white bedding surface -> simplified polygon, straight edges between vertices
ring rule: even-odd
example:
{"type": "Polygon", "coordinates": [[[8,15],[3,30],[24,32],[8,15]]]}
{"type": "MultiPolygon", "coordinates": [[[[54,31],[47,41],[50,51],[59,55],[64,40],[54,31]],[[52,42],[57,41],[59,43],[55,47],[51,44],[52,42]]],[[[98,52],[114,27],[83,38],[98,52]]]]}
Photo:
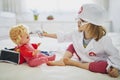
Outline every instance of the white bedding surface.
{"type": "MultiPolygon", "coordinates": [[[[90,71],[75,67],[71,66],[48,66],[45,64],[41,65],[37,67],[29,67],[26,63],[19,65],[12,64],[10,63],[6,63],[0,62],[0,80],[120,80],[120,76],[117,78],[112,78],[106,74],[96,73],[90,72],[90,71]]],[[[56,39],[48,38],[40,38],[37,36],[35,36],[31,38],[31,42],[36,42],[34,43],[40,42],[42,43],[40,47],[39,48],[40,50],[49,51],[55,51],[57,58],[56,56],[56,60],[60,59],[63,55],[63,51],[64,52],[66,48],[69,43],[57,43],[57,41],[56,39]]],[[[120,37],[120,33],[109,33],[109,34],[113,41],[113,43],[119,50],[120,52],[120,41],[119,43],[120,37]]],[[[2,49],[6,47],[9,48],[11,48],[15,46],[11,40],[7,39],[5,40],[1,40],[0,42],[1,46],[0,44],[0,49],[2,49]]]]}

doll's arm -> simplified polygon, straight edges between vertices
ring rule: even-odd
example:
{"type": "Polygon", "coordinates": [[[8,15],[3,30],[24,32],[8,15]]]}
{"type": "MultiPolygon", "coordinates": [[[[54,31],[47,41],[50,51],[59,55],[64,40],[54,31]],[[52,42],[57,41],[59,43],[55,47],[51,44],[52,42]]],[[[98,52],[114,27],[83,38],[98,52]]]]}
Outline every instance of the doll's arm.
{"type": "Polygon", "coordinates": [[[36,44],[39,46],[42,44],[40,43],[36,44]]]}
{"type": "Polygon", "coordinates": [[[42,43],[36,43],[38,44],[33,43],[32,46],[35,48],[33,49],[37,49],[40,45],[42,43]]]}
{"type": "Polygon", "coordinates": [[[41,51],[37,50],[36,48],[32,53],[33,57],[34,56],[41,51]]]}
{"type": "Polygon", "coordinates": [[[32,45],[34,48],[35,49],[32,53],[33,56],[40,52],[40,50],[37,50],[38,46],[40,46],[41,43],[37,43],[39,44],[32,44],[32,45]]]}
{"type": "Polygon", "coordinates": [[[23,57],[29,58],[35,56],[33,55],[37,54],[38,50],[36,49],[32,50],[27,48],[29,47],[27,46],[23,46],[21,47],[20,48],[20,53],[21,53],[23,57]]]}

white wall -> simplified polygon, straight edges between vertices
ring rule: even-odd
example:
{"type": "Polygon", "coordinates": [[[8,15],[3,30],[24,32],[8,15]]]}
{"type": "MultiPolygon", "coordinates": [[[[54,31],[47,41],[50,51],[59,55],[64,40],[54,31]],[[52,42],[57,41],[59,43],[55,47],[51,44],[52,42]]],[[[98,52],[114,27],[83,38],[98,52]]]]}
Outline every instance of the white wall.
{"type": "Polygon", "coordinates": [[[18,13],[22,13],[25,8],[23,8],[25,7],[21,5],[24,5],[24,0],[0,0],[0,11],[5,11],[14,12],[18,14],[18,13]]]}
{"type": "Polygon", "coordinates": [[[98,4],[106,8],[107,11],[108,9],[108,13],[111,23],[111,31],[118,32],[120,32],[120,0],[92,0],[94,1],[98,4]]]}
{"type": "Polygon", "coordinates": [[[0,11],[2,11],[2,0],[0,0],[0,11]]]}
{"type": "MultiPolygon", "coordinates": [[[[100,5],[104,7],[109,11],[110,19],[112,23],[112,27],[110,31],[120,32],[120,14],[119,16],[120,12],[120,0],[92,0],[94,1],[100,5]]],[[[25,9],[23,8],[25,6],[23,6],[22,5],[26,4],[24,2],[24,0],[10,0],[14,2],[13,4],[16,6],[15,8],[15,12],[18,14],[22,13],[22,11],[23,13],[25,9]],[[14,4],[15,2],[18,4],[14,4]],[[22,7],[19,7],[21,6],[22,6],[22,7]]],[[[8,0],[0,0],[0,11],[5,9],[3,9],[4,7],[5,2],[3,5],[2,1],[4,1],[4,2],[8,0]]],[[[66,19],[68,19],[67,17],[66,19]]]]}
{"type": "Polygon", "coordinates": [[[109,8],[110,18],[112,21],[112,23],[113,31],[118,32],[120,32],[120,0],[110,0],[109,8]]]}

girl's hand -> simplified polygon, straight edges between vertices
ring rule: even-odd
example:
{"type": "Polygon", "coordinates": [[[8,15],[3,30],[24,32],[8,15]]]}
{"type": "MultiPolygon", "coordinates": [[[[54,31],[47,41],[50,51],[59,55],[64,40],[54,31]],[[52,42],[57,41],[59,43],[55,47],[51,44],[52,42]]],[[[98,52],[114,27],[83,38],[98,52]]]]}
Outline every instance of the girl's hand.
{"type": "Polygon", "coordinates": [[[119,72],[118,69],[114,68],[115,67],[110,67],[109,71],[108,69],[108,74],[112,77],[118,77],[119,76],[119,72]]]}
{"type": "Polygon", "coordinates": [[[43,31],[41,35],[44,36],[46,36],[48,33],[44,31],[43,31]]]}

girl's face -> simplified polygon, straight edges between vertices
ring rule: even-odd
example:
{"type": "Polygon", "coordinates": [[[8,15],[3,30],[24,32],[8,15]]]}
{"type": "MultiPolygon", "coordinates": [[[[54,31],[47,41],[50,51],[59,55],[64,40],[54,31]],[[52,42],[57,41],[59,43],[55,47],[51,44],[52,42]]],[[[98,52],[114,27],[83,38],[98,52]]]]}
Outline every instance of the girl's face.
{"type": "Polygon", "coordinates": [[[84,19],[80,19],[79,21],[78,19],[78,31],[84,31],[85,29],[85,25],[89,23],[88,22],[83,20],[84,19]]]}
{"type": "Polygon", "coordinates": [[[91,29],[89,28],[91,28],[89,24],[91,23],[88,23],[88,22],[81,19],[78,21],[78,31],[81,31],[79,32],[83,31],[84,32],[84,36],[86,39],[90,39],[94,37],[91,35],[91,29]]]}
{"type": "Polygon", "coordinates": [[[21,40],[20,43],[21,45],[29,43],[30,39],[29,34],[25,33],[21,36],[21,40]]]}

